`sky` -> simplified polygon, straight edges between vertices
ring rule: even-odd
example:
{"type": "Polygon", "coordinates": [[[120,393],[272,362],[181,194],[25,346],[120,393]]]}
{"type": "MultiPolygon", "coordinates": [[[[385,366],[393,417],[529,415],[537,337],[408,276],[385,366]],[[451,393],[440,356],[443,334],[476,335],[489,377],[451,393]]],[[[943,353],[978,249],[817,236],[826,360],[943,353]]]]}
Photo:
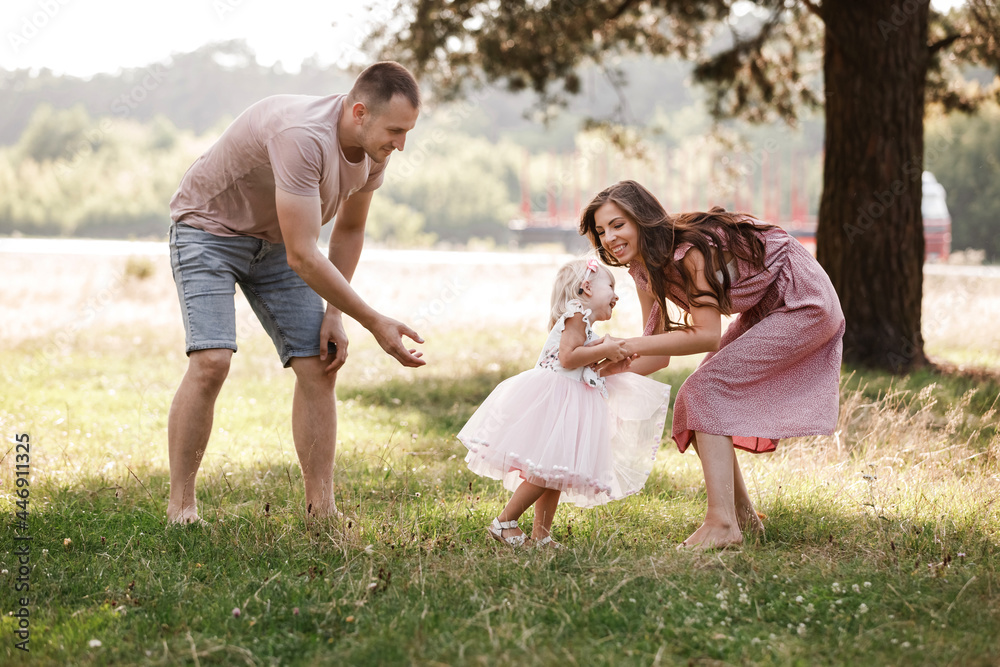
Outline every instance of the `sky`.
{"type": "Polygon", "coordinates": [[[367,29],[389,17],[390,0],[47,0],[0,0],[0,35],[0,69],[49,68],[56,73],[87,77],[103,72],[114,73],[123,68],[140,67],[168,59],[172,53],[193,51],[207,43],[239,38],[245,39],[265,67],[280,62],[287,71],[297,71],[303,60],[316,55],[322,64],[362,62],[362,55],[358,48],[367,29]]]}
{"type": "MultiPolygon", "coordinates": [[[[167,60],[172,53],[193,51],[207,43],[239,38],[246,39],[261,65],[270,66],[280,61],[286,71],[296,72],[304,59],[315,56],[323,64],[349,64],[366,62],[358,48],[369,28],[390,18],[393,0],[0,0],[0,35],[0,69],[49,69],[58,74],[88,77],[101,72],[114,73],[123,68],[140,67],[167,60]]],[[[931,0],[938,10],[960,4],[960,0],[931,0]]]]}

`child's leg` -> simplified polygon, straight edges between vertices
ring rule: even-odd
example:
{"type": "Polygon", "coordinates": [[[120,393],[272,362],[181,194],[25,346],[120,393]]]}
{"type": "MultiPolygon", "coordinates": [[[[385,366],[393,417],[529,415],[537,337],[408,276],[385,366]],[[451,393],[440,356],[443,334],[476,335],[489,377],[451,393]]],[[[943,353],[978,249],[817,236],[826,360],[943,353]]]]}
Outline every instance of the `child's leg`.
{"type": "Polygon", "coordinates": [[[764,533],[764,528],[762,522],[757,514],[752,501],[749,496],[736,456],[734,454],[734,495],[736,515],[740,530],[745,532],[764,533]]]}
{"type": "Polygon", "coordinates": [[[559,489],[545,489],[544,492],[535,504],[534,518],[533,522],[532,539],[537,540],[550,536],[553,518],[556,511],[561,493],[559,489]]]}
{"type": "Polygon", "coordinates": [[[735,487],[736,471],[735,454],[731,437],[696,432],[696,450],[700,458],[706,483],[708,506],[703,524],[683,542],[681,546],[700,548],[716,548],[742,542],[742,534],[737,520],[735,502],[735,487]]]}
{"type": "MultiPolygon", "coordinates": [[[[519,519],[523,512],[540,498],[547,489],[531,484],[525,481],[518,486],[505,508],[497,518],[502,522],[519,519]]],[[[501,536],[506,537],[524,534],[520,528],[503,529],[501,536]]]]}

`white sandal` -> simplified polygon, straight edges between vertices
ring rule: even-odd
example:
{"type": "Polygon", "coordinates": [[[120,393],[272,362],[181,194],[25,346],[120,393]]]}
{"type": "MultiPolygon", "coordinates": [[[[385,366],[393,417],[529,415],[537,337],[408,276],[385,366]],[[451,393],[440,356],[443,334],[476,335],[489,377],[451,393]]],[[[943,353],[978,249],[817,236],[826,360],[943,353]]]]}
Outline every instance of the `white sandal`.
{"type": "Polygon", "coordinates": [[[554,549],[560,549],[563,545],[553,540],[550,535],[535,541],[535,547],[538,548],[546,547],[554,549]]]}
{"type": "Polygon", "coordinates": [[[518,525],[516,520],[502,522],[496,517],[490,526],[486,528],[491,537],[512,547],[520,547],[526,542],[526,536],[522,531],[522,534],[505,537],[502,534],[504,530],[515,529],[518,525]]]}

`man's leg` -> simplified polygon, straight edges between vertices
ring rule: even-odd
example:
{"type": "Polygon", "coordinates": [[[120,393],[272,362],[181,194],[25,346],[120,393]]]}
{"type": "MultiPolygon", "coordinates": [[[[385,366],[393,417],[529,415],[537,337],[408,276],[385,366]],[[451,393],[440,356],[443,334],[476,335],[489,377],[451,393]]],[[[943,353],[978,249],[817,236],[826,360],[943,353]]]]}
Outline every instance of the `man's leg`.
{"type": "Polygon", "coordinates": [[[169,523],[195,523],[200,521],[197,511],[195,492],[195,479],[212,430],[215,401],[227,376],[233,351],[228,349],[206,349],[190,353],[188,368],[174,397],[168,417],[168,445],[170,469],[170,495],[167,508],[167,518],[169,523]]]}
{"type": "Polygon", "coordinates": [[[293,399],[292,426],[294,443],[304,478],[307,514],[312,517],[340,516],[335,504],[333,484],[333,472],[336,442],[336,424],[335,373],[325,373],[324,368],[330,362],[322,362],[318,356],[292,358],[291,366],[296,375],[296,380],[293,399]]]}

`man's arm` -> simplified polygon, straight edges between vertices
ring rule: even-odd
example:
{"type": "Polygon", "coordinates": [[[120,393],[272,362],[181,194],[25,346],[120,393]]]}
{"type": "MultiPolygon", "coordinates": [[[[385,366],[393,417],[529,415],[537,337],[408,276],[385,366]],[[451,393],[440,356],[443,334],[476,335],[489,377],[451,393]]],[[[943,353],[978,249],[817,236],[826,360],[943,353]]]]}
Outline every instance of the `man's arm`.
{"type": "MultiPolygon", "coordinates": [[[[351,281],[359,260],[363,245],[366,222],[373,191],[356,193],[346,200],[341,206],[332,227],[328,253],[328,258],[349,283],[351,281]]],[[[325,370],[329,373],[338,371],[347,361],[349,341],[343,325],[341,311],[333,305],[328,303],[320,335],[320,359],[326,361],[328,357],[328,343],[335,344],[335,352],[325,370]]]]}
{"type": "MultiPolygon", "coordinates": [[[[288,264],[308,285],[330,304],[353,318],[372,333],[382,348],[405,366],[419,366],[425,363],[418,355],[404,347],[400,336],[404,335],[418,342],[423,342],[419,335],[407,326],[380,314],[363,301],[351,287],[348,281],[335,264],[321,253],[317,245],[321,224],[321,202],[318,196],[295,195],[276,188],[275,193],[279,224],[285,245],[288,264]]],[[[353,267],[349,270],[353,276],[353,267]]]]}
{"type": "Polygon", "coordinates": [[[367,216],[374,191],[356,193],[347,199],[341,206],[334,221],[329,244],[328,257],[333,264],[347,280],[351,281],[359,260],[363,245],[367,216]]]}

